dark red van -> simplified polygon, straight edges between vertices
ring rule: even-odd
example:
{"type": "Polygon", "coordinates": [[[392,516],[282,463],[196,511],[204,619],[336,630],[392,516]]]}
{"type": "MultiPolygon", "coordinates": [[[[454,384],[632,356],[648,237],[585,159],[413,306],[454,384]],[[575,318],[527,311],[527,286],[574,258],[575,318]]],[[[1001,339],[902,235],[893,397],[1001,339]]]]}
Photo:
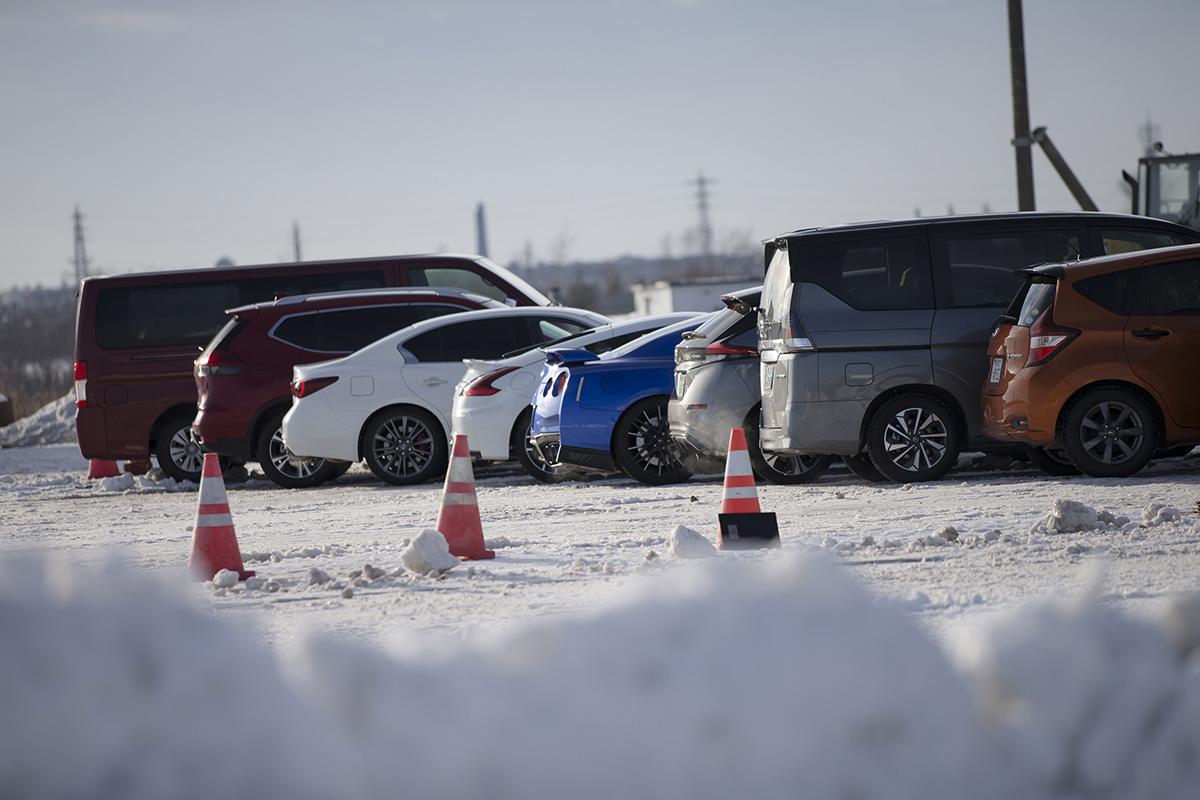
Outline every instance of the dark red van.
{"type": "Polygon", "coordinates": [[[284,296],[394,287],[454,287],[517,305],[548,305],[550,300],[520,278],[484,258],[471,256],[423,255],[226,268],[197,269],[86,278],[80,285],[76,324],[75,365],[78,440],[84,457],[145,461],[154,453],[164,471],[177,478],[197,479],[199,474],[171,460],[169,443],[181,435],[187,439],[196,410],[196,391],[192,371],[197,354],[227,321],[225,310],[284,296]]]}
{"type": "MultiPolygon", "coordinates": [[[[199,409],[191,428],[199,445],[236,461],[257,461],[268,479],[285,488],[311,487],[337,476],[350,465],[291,455],[282,442],[281,420],[290,407],[292,370],[295,365],[340,358],[418,321],[463,311],[505,307],[503,303],[473,293],[447,289],[390,289],[289,297],[230,310],[230,319],[196,360],[194,370],[199,409]]],[[[183,434],[169,444],[168,461],[188,471],[200,469],[200,453],[183,434]]]]}

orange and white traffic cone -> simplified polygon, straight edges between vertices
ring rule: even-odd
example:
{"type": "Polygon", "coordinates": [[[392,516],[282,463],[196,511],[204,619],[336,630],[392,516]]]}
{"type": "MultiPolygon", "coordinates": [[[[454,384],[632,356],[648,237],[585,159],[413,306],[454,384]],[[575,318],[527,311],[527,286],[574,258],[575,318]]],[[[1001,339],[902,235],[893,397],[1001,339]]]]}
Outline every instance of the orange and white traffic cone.
{"type": "Polygon", "coordinates": [[[194,528],[189,570],[199,580],[210,580],[218,571],[225,569],[237,572],[241,581],[253,576],[255,572],[245,570],[236,537],[218,457],[216,453],[206,453],[204,457],[196,521],[194,528]]]}
{"type": "Polygon", "coordinates": [[[745,435],[742,428],[731,428],[724,480],[724,489],[719,513],[757,513],[761,512],[745,435]]]}
{"type": "Polygon", "coordinates": [[[453,441],[453,446],[448,470],[445,482],[441,507],[435,527],[446,539],[451,554],[464,559],[473,560],[495,558],[495,552],[486,549],[484,541],[467,438],[464,434],[455,434],[453,441]]]}
{"type": "Polygon", "coordinates": [[[723,549],[741,549],[779,546],[779,538],[777,520],[774,513],[763,513],[760,506],[743,428],[732,428],[730,434],[722,500],[718,516],[718,548],[723,549]]]}
{"type": "Polygon", "coordinates": [[[100,459],[92,458],[89,462],[89,466],[87,476],[89,480],[102,478],[117,477],[120,473],[116,460],[100,459]]]}

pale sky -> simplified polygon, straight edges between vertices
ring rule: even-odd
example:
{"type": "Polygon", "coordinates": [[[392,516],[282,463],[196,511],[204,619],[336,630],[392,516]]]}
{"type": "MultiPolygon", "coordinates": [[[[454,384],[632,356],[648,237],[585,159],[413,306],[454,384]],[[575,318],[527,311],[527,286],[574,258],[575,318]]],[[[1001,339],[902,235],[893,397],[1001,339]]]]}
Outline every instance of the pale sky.
{"type": "MultiPolygon", "coordinates": [[[[697,220],[688,180],[701,169],[713,177],[712,215],[719,242],[732,230],[759,237],[814,224],[940,213],[1016,206],[1005,0],[560,0],[405,2],[139,2],[135,0],[0,0],[0,284],[57,283],[70,268],[72,207],[82,205],[94,267],[108,272],[210,265],[223,254],[242,264],[289,258],[291,220],[300,221],[306,259],[474,249],[473,207],[486,202],[493,259],[507,263],[530,241],[536,258],[545,258],[564,239],[570,259],[659,254],[666,235],[680,252],[680,235],[697,220]]],[[[1119,175],[1141,154],[1137,127],[1151,114],[1171,151],[1200,151],[1200,118],[1194,57],[1200,26],[1197,0],[1025,0],[1031,118],[1048,131],[1103,210],[1126,211],[1119,175]]],[[[1039,209],[1076,208],[1042,154],[1034,155],[1039,209]]]]}

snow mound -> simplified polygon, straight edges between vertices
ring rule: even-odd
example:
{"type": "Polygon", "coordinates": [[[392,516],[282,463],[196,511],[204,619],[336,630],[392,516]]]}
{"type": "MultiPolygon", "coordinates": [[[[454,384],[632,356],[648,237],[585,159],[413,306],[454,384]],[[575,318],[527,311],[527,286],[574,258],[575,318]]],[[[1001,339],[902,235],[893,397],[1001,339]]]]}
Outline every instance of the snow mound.
{"type": "Polygon", "coordinates": [[[433,529],[426,529],[413,539],[401,554],[401,561],[405,568],[415,573],[426,574],[447,572],[460,564],[459,559],[450,554],[448,543],[441,533],[433,529]]]}
{"type": "Polygon", "coordinates": [[[123,473],[118,475],[99,479],[96,490],[102,493],[119,493],[133,489],[135,485],[135,477],[127,473],[123,473]]]}
{"type": "Polygon", "coordinates": [[[75,417],[75,398],[73,392],[44,406],[28,416],[15,421],[0,429],[0,447],[24,447],[72,442],[76,441],[75,417]]]}
{"type": "Polygon", "coordinates": [[[1103,509],[1098,510],[1081,502],[1063,499],[1057,499],[1049,512],[1031,528],[1031,533],[1053,534],[1086,531],[1113,525],[1121,525],[1128,522],[1127,518],[1114,516],[1111,512],[1103,509]]]}
{"type": "Polygon", "coordinates": [[[1181,520],[1184,514],[1177,508],[1158,502],[1153,502],[1146,506],[1142,512],[1143,523],[1148,526],[1156,526],[1181,520]]]}
{"type": "Polygon", "coordinates": [[[676,558],[691,559],[711,558],[717,555],[717,550],[707,538],[695,530],[682,525],[677,525],[667,538],[667,546],[670,553],[676,558]]]}
{"type": "Polygon", "coordinates": [[[877,602],[844,570],[821,555],[799,555],[769,563],[716,560],[647,580],[586,617],[550,617],[522,628],[423,649],[415,638],[402,660],[345,638],[303,636],[279,657],[235,621],[203,613],[127,568],[61,567],[52,562],[0,561],[0,784],[17,796],[212,798],[241,792],[270,797],[365,796],[464,797],[681,798],[766,797],[953,798],[1192,798],[1200,773],[1200,690],[1193,649],[1200,640],[1200,600],[1181,604],[1167,628],[1125,617],[1097,602],[1034,606],[972,630],[953,659],[896,604],[877,602]]]}

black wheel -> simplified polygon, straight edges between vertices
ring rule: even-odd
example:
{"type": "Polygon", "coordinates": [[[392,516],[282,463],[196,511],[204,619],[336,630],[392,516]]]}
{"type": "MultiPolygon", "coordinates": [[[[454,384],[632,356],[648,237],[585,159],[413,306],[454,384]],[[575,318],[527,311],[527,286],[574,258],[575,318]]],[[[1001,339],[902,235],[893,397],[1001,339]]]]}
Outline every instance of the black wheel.
{"type": "Polygon", "coordinates": [[[1110,387],[1094,389],[1084,393],[1068,410],[1064,423],[1063,436],[1067,451],[1074,463],[1083,473],[1095,477],[1124,477],[1134,474],[1149,462],[1157,446],[1157,429],[1152,409],[1139,397],[1126,389],[1110,387]]]}
{"type": "Polygon", "coordinates": [[[683,463],[681,453],[670,435],[667,413],[667,398],[655,397],[640,401],[627,410],[616,425],[613,440],[614,457],[618,465],[631,478],[648,485],[660,485],[680,482],[689,478],[691,473],[683,463]]]}
{"type": "Polygon", "coordinates": [[[759,437],[759,408],[755,407],[746,418],[743,427],[746,436],[749,455],[754,473],[760,479],[774,484],[789,485],[806,483],[816,480],[826,471],[832,459],[829,455],[820,454],[784,455],[765,452],[761,449],[759,437]]]}
{"type": "Polygon", "coordinates": [[[1025,453],[1031,463],[1043,472],[1053,476],[1074,476],[1080,474],[1079,468],[1072,462],[1068,453],[1064,450],[1053,448],[1047,448],[1030,446],[1025,448],[1025,453]]]}
{"type": "Polygon", "coordinates": [[[510,450],[515,458],[528,475],[541,482],[550,483],[560,482],[565,479],[565,471],[548,463],[533,444],[530,433],[532,410],[527,408],[518,418],[511,433],[510,450]]]}
{"type": "Polygon", "coordinates": [[[875,467],[868,454],[864,452],[854,456],[844,457],[842,459],[851,473],[864,480],[875,483],[886,482],[888,479],[875,467]]]}
{"type": "Polygon", "coordinates": [[[447,468],[448,444],[441,426],[431,414],[420,409],[408,407],[385,410],[371,418],[364,428],[362,448],[368,468],[381,480],[396,485],[405,485],[424,482],[439,476],[447,468]]]}
{"type": "Polygon", "coordinates": [[[944,403],[928,395],[910,394],[896,397],[884,403],[872,417],[867,433],[867,450],[874,465],[885,478],[902,483],[934,480],[942,477],[955,465],[960,447],[961,436],[957,419],[944,403]]]}
{"type": "Polygon", "coordinates": [[[154,454],[160,468],[167,476],[179,481],[188,481],[199,482],[202,472],[204,452],[192,432],[191,424],[195,415],[195,411],[179,411],[168,416],[159,427],[154,444],[154,454]]]}
{"type": "Polygon", "coordinates": [[[257,439],[255,449],[256,458],[265,476],[278,486],[285,488],[306,488],[316,486],[335,477],[335,467],[324,459],[296,456],[284,445],[282,433],[283,412],[277,412],[269,417],[262,426],[257,439]]]}

